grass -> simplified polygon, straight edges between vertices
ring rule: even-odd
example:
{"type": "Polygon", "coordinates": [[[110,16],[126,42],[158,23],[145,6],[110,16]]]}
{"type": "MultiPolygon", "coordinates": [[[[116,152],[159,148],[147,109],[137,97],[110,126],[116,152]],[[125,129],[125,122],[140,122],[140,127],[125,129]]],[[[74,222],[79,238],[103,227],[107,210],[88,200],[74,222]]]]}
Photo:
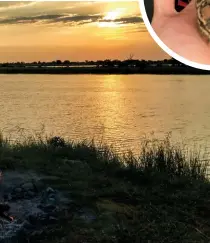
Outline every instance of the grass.
{"type": "Polygon", "coordinates": [[[94,141],[75,143],[58,137],[48,138],[31,138],[21,142],[12,143],[0,136],[0,167],[4,170],[34,170],[38,172],[57,176],[59,180],[46,181],[46,183],[67,192],[73,201],[69,208],[68,212],[61,216],[59,223],[55,228],[47,229],[43,235],[31,238],[30,242],[57,242],[88,243],[97,242],[102,243],[109,242],[113,243],[124,242],[132,243],[173,242],[191,243],[198,242],[210,242],[210,183],[207,177],[207,164],[202,162],[199,153],[189,153],[183,148],[173,145],[167,136],[163,141],[155,140],[145,140],[141,147],[139,156],[134,156],[131,151],[123,156],[116,155],[109,147],[102,145],[95,145],[94,141]],[[87,210],[94,216],[93,220],[88,221],[80,217],[81,210],[87,210]]]}

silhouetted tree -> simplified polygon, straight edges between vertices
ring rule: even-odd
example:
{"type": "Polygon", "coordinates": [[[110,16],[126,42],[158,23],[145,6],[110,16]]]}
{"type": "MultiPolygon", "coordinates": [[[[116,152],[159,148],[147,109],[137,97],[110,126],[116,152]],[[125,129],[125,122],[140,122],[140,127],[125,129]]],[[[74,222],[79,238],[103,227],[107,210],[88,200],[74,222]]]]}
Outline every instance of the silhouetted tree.
{"type": "Polygon", "coordinates": [[[62,63],[67,66],[70,65],[70,61],[68,60],[66,60],[62,63]]]}
{"type": "Polygon", "coordinates": [[[133,60],[134,54],[132,53],[130,53],[128,59],[129,60],[133,60]]]}
{"type": "Polygon", "coordinates": [[[113,65],[112,61],[110,59],[106,59],[105,61],[104,59],[103,66],[112,67],[113,65]]]}
{"type": "Polygon", "coordinates": [[[62,63],[62,61],[60,60],[56,60],[56,65],[61,65],[62,63]]]}

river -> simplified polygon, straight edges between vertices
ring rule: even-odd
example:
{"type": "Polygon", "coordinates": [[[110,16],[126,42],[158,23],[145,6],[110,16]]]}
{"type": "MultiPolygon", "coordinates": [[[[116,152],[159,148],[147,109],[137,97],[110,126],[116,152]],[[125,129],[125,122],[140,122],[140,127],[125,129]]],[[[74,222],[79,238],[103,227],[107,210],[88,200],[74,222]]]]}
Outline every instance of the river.
{"type": "Polygon", "coordinates": [[[102,140],[106,143],[113,146],[115,150],[121,152],[130,149],[137,153],[142,137],[154,133],[156,137],[164,137],[168,132],[172,132],[173,138],[177,141],[183,140],[188,143],[205,144],[208,148],[210,139],[210,76],[166,75],[47,75],[19,75],[0,75],[0,109],[1,113],[0,120],[0,127],[4,135],[11,139],[15,139],[19,136],[27,136],[30,134],[43,133],[61,136],[74,140],[91,140],[93,137],[97,142],[102,140]]]}

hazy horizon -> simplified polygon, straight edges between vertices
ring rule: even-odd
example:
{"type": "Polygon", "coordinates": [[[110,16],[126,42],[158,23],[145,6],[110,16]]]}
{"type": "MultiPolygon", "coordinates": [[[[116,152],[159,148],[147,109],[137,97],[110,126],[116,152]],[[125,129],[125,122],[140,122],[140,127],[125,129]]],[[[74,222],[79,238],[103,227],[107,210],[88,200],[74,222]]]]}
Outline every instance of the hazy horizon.
{"type": "Polygon", "coordinates": [[[140,14],[139,4],[138,1],[112,1],[89,1],[83,2],[79,1],[69,2],[39,2],[33,1],[27,2],[23,1],[15,2],[0,2],[0,11],[1,15],[0,22],[1,39],[0,44],[0,52],[1,50],[0,62],[15,62],[22,61],[26,62],[39,61],[66,60],[75,61],[113,59],[118,59],[122,60],[128,58],[131,53],[134,54],[134,59],[152,59],[150,60],[164,59],[169,57],[152,39],[146,29],[140,14]]]}

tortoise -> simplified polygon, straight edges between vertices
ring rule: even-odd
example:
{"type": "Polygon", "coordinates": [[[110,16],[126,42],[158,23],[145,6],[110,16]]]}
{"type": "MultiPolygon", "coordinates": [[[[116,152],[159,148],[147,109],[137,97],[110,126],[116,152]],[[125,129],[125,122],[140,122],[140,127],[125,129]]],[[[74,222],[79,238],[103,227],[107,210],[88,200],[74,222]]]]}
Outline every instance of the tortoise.
{"type": "Polygon", "coordinates": [[[204,37],[205,37],[208,42],[210,42],[210,0],[196,0],[197,18],[197,22],[199,30],[204,37]]]}
{"type": "MultiPolygon", "coordinates": [[[[197,20],[198,30],[205,39],[209,42],[210,42],[210,0],[195,0],[196,4],[197,16],[197,20]]],[[[183,10],[191,1],[192,0],[175,0],[175,8],[177,12],[179,12],[183,10]]]]}

